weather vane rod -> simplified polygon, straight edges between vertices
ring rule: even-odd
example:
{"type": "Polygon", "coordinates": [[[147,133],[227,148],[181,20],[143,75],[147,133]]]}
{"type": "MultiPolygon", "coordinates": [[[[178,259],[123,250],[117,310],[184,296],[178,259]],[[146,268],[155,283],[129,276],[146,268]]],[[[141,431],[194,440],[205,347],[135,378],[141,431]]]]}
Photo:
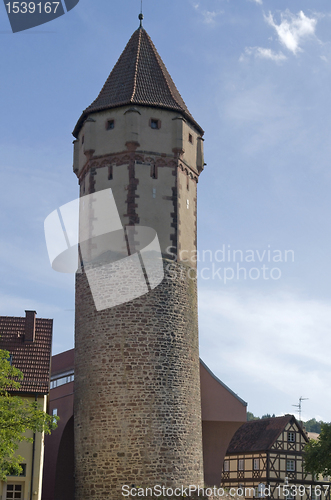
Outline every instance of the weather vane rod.
{"type": "Polygon", "coordinates": [[[141,11],[138,17],[139,17],[140,23],[140,27],[142,27],[142,22],[144,18],[143,13],[143,0],[141,0],[141,11]]]}

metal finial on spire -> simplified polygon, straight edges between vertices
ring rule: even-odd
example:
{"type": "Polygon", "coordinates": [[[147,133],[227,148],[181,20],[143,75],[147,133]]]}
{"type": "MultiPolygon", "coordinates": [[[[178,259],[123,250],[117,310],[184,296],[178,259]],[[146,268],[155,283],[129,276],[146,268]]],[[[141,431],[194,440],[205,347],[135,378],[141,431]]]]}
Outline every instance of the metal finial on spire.
{"type": "Polygon", "coordinates": [[[142,11],[142,4],[143,4],[142,0],[141,1],[141,11],[138,17],[140,21],[140,27],[142,27],[142,22],[144,18],[142,11]]]}

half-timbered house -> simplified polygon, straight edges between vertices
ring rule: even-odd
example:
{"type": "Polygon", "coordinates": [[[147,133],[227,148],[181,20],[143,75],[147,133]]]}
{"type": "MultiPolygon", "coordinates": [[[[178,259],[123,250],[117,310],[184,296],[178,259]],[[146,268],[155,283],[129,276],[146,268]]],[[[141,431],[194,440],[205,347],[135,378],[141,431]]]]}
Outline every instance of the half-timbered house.
{"type": "Polygon", "coordinates": [[[311,474],[305,473],[303,466],[303,449],[309,438],[293,415],[287,415],[282,417],[267,418],[248,422],[242,425],[235,434],[231,441],[227,451],[223,466],[222,483],[223,487],[239,489],[245,498],[266,497],[273,499],[300,500],[330,500],[329,482],[315,481],[311,474]]]}

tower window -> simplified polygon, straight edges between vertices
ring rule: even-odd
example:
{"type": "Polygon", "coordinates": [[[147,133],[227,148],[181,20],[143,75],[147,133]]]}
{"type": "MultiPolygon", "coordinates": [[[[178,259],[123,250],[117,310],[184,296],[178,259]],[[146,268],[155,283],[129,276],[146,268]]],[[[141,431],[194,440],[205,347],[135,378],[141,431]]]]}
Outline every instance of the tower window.
{"type": "Polygon", "coordinates": [[[189,134],[189,141],[192,145],[193,143],[193,138],[192,134],[189,134]]]}
{"type": "Polygon", "coordinates": [[[153,129],[160,129],[161,127],[161,121],[157,119],[150,119],[150,127],[153,129]]]}
{"type": "Polygon", "coordinates": [[[151,168],[151,175],[152,179],[157,179],[157,169],[156,165],[152,165],[151,168]]]}
{"type": "Polygon", "coordinates": [[[114,129],[115,123],[116,122],[112,119],[113,120],[107,120],[106,125],[106,129],[109,130],[110,130],[114,129]]]}
{"type": "Polygon", "coordinates": [[[108,180],[112,180],[113,178],[113,165],[109,165],[108,168],[108,180]]]}

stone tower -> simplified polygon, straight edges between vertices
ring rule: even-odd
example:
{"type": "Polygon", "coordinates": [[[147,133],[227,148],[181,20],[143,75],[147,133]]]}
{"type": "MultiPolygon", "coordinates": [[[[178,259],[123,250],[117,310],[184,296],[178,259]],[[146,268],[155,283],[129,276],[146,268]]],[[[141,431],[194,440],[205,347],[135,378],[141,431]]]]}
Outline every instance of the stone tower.
{"type": "Polygon", "coordinates": [[[198,338],[197,295],[194,252],[196,248],[197,188],[198,177],[203,168],[203,131],[191,115],[146,31],[141,25],[132,36],[95,101],[83,112],[74,130],[74,171],[79,179],[80,197],[111,187],[123,226],[149,226],[157,232],[161,248],[165,275],[162,283],[145,295],[124,304],[101,311],[96,310],[85,273],[78,273],[76,277],[75,427],[75,462],[76,500],[120,499],[123,484],[138,487],[203,485],[203,477],[198,338]]]}

